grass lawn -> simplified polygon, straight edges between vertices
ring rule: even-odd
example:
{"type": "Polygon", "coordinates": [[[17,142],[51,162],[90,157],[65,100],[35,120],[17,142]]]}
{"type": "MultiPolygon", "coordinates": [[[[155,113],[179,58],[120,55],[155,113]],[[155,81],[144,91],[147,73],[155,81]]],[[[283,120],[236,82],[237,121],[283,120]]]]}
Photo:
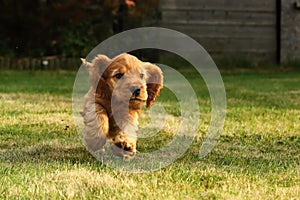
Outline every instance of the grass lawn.
{"type": "MultiPolygon", "coordinates": [[[[209,97],[204,84],[196,84],[197,77],[193,73],[185,72],[185,76],[190,80],[199,96],[200,107],[202,119],[195,140],[185,155],[167,167],[155,172],[134,174],[115,170],[103,165],[87,152],[77,134],[73,120],[72,109],[72,88],[76,73],[63,71],[53,72],[46,71],[36,72],[0,71],[0,199],[165,199],[299,199],[300,195],[300,73],[262,72],[226,72],[222,73],[227,95],[227,115],[224,129],[217,145],[211,154],[203,159],[198,159],[198,154],[204,134],[207,130],[210,120],[210,104],[209,97]]],[[[158,100],[169,105],[169,110],[176,110],[177,103],[169,100],[168,90],[164,90],[158,100]]],[[[151,148],[141,141],[138,145],[139,149],[151,148]]]]}

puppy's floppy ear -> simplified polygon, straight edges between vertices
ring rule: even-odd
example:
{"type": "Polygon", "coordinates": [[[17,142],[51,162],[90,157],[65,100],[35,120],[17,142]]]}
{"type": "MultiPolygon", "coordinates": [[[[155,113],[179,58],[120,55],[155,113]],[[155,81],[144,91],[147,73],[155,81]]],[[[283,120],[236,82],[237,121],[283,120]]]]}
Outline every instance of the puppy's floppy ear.
{"type": "Polygon", "coordinates": [[[151,107],[154,102],[159,94],[163,86],[163,75],[161,70],[158,66],[148,63],[147,62],[144,66],[144,70],[145,69],[147,74],[146,77],[148,98],[147,99],[146,106],[147,108],[151,107]]]}
{"type": "Polygon", "coordinates": [[[102,74],[111,61],[111,59],[104,55],[99,54],[91,61],[93,62],[89,62],[84,59],[81,59],[81,60],[83,64],[87,69],[89,74],[89,80],[92,87],[96,88],[100,78],[102,74]]]}

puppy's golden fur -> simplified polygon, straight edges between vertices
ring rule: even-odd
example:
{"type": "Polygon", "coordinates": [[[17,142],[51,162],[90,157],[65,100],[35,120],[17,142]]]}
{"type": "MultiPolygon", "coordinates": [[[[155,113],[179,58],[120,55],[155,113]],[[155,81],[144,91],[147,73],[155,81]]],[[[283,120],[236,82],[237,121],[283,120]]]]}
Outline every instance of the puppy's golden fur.
{"type": "Polygon", "coordinates": [[[91,63],[82,60],[89,73],[89,80],[91,85],[90,89],[84,98],[84,109],[82,113],[85,125],[83,139],[88,150],[92,152],[103,151],[103,147],[107,140],[111,141],[113,150],[119,155],[124,156],[125,159],[133,157],[136,153],[136,147],[138,127],[138,122],[143,102],[145,102],[148,109],[154,102],[159,94],[163,84],[163,77],[162,72],[159,67],[150,63],[141,61],[130,54],[124,53],[111,59],[104,55],[99,55],[94,58],[91,63]]]}

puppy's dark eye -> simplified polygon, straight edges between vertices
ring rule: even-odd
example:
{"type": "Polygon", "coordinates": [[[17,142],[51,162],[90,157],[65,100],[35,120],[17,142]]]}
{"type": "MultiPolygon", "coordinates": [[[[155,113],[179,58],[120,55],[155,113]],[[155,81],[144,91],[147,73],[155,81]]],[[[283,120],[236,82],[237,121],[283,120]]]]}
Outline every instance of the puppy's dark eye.
{"type": "Polygon", "coordinates": [[[121,79],[122,78],[124,74],[123,73],[119,73],[114,76],[118,79],[121,79]]]}
{"type": "Polygon", "coordinates": [[[144,74],[140,74],[140,78],[143,79],[145,75],[144,74]]]}

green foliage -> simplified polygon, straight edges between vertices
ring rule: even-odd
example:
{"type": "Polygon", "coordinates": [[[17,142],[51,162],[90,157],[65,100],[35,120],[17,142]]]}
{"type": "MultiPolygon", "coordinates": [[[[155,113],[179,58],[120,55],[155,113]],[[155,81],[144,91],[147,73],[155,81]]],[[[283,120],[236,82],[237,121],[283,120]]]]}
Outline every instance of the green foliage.
{"type": "MultiPolygon", "coordinates": [[[[113,16],[118,5],[118,1],[98,0],[32,0],[28,1],[8,0],[0,0],[0,55],[12,57],[38,57],[48,55],[61,55],[69,57],[80,57],[86,55],[98,44],[105,39],[113,35],[112,26],[113,20],[113,16]]],[[[142,24],[143,16],[148,14],[154,10],[149,8],[155,8],[159,5],[157,0],[137,2],[137,7],[131,10],[128,20],[125,24],[126,29],[137,27],[142,24]]]]}

